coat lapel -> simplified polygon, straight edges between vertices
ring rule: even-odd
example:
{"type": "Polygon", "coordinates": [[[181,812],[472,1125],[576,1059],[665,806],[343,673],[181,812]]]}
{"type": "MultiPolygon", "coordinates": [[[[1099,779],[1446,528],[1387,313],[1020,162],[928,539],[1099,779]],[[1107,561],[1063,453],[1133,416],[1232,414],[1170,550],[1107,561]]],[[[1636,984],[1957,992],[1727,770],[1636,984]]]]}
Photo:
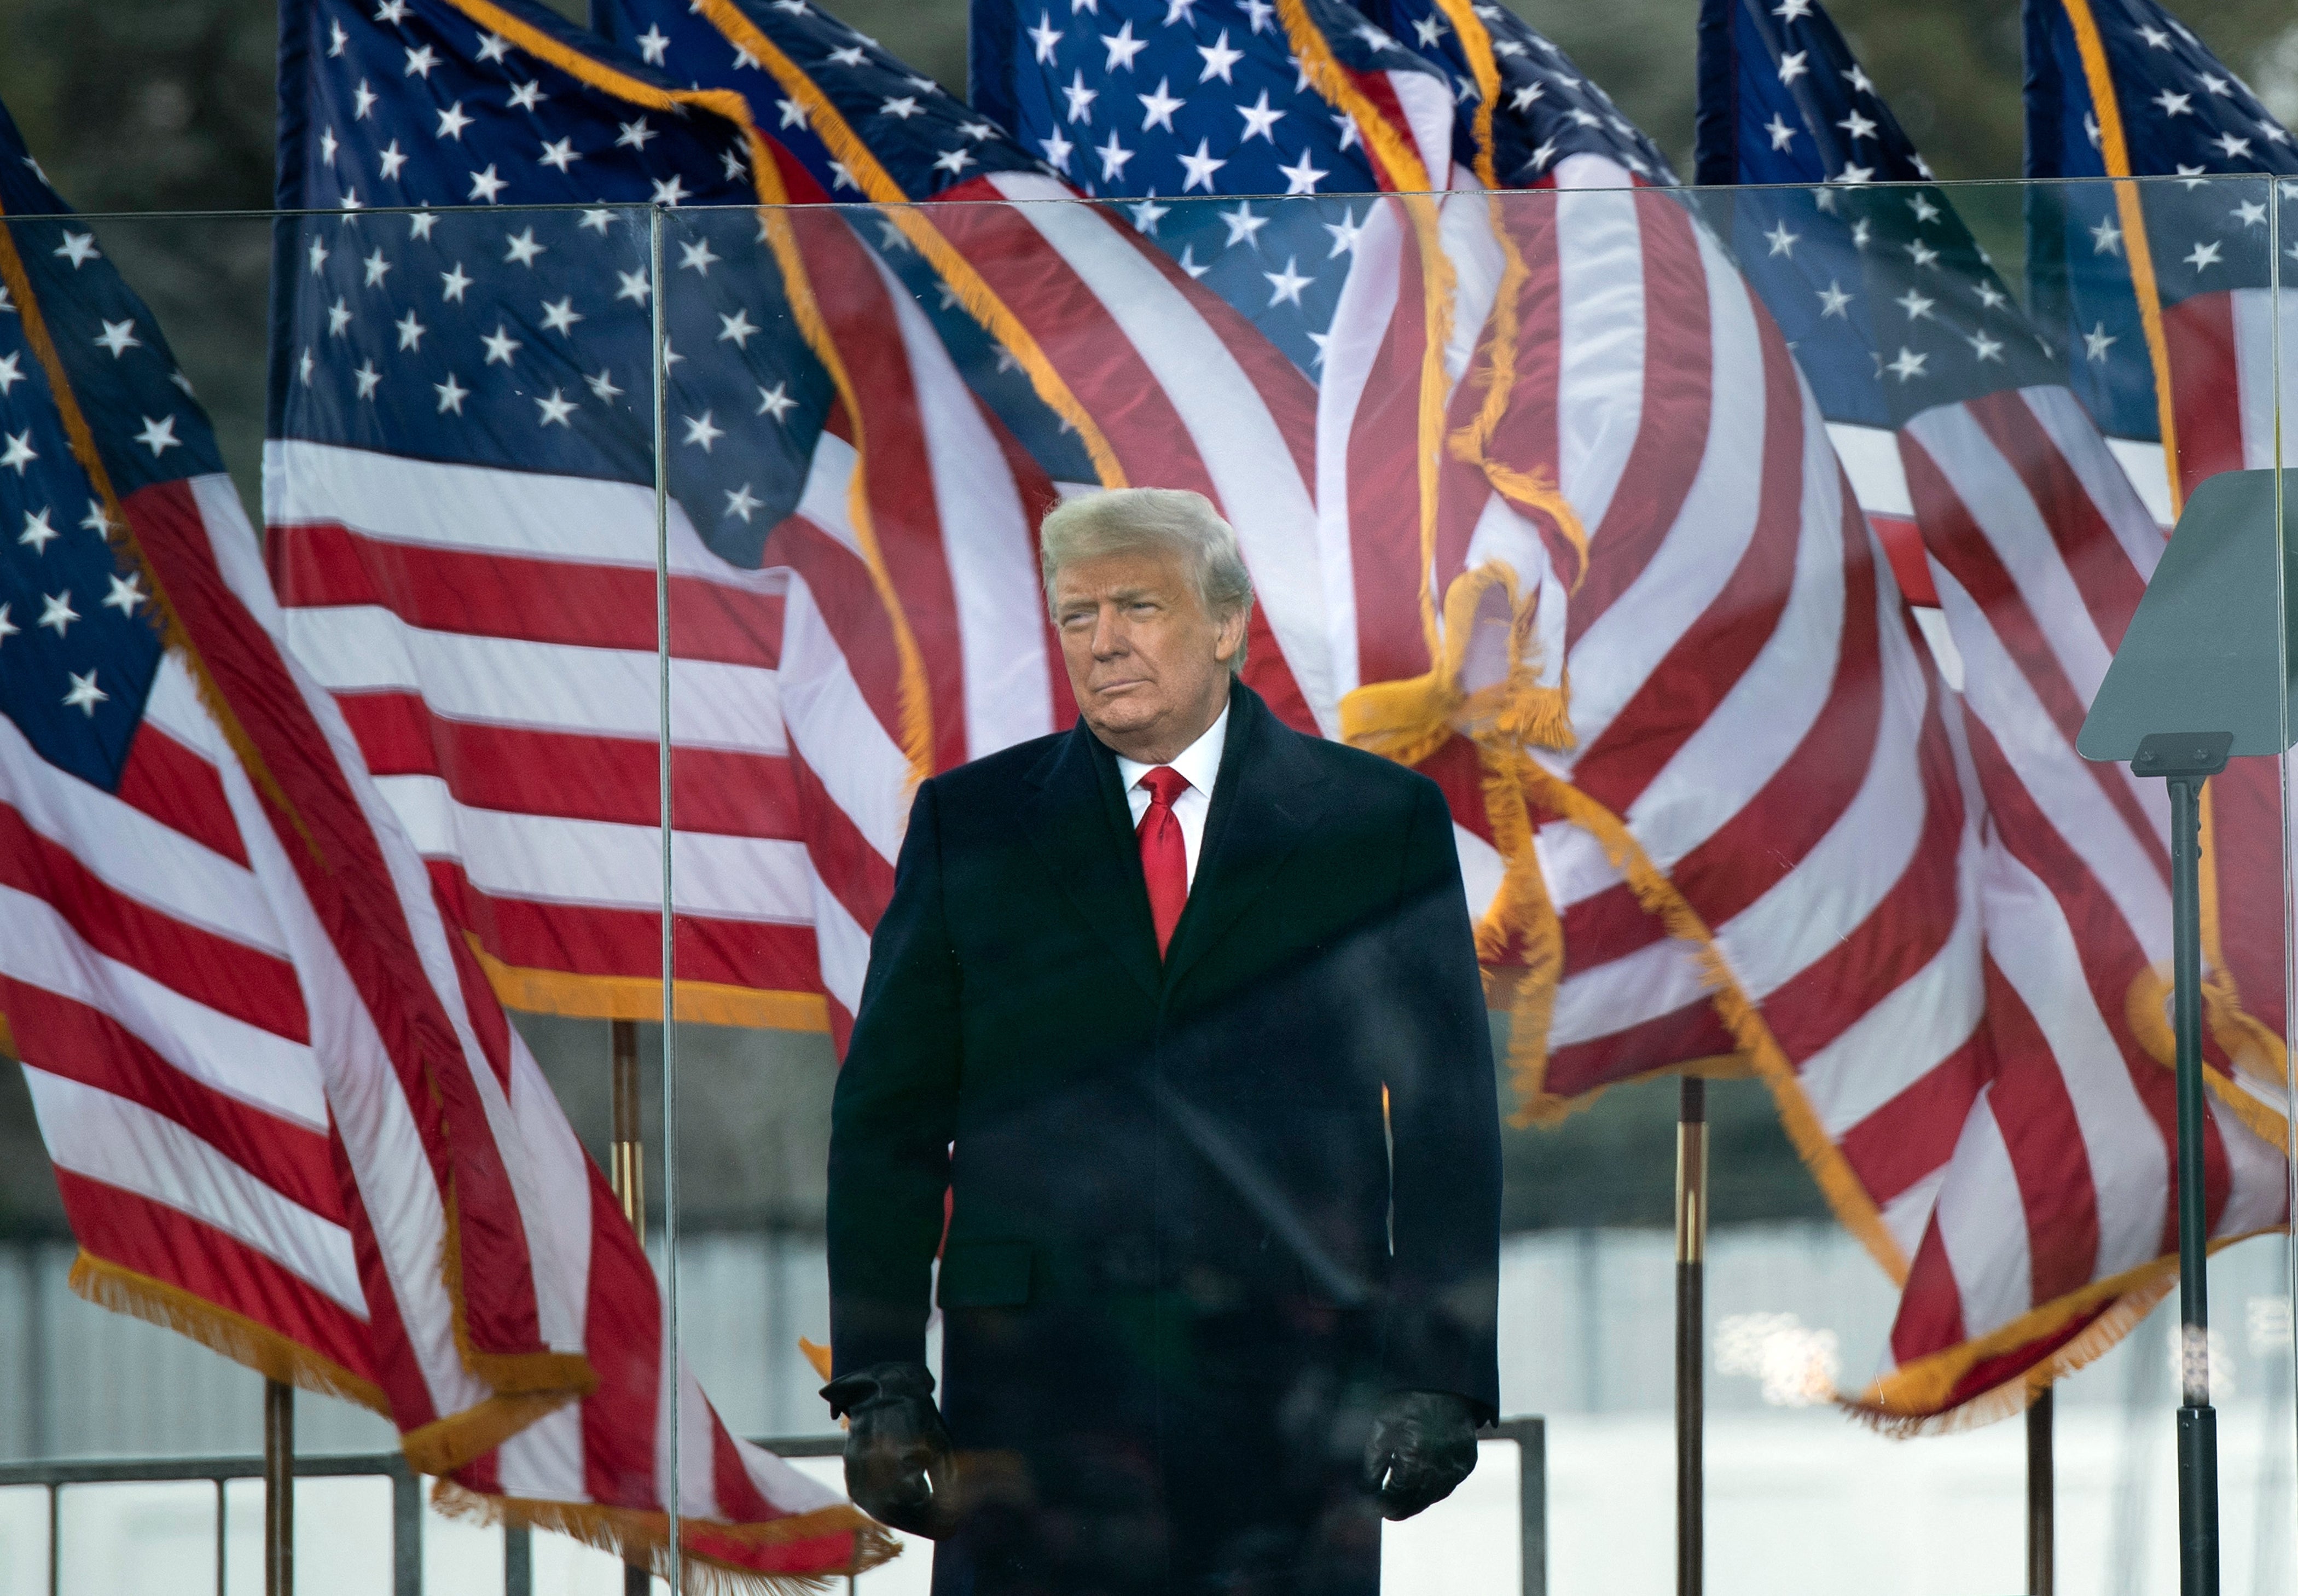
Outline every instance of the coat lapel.
{"type": "Polygon", "coordinates": [[[1153,998],[1159,993],[1162,978],[1152,917],[1123,793],[1119,790],[1114,758],[1101,748],[1081,719],[1029,776],[1035,791],[1025,806],[1024,823],[1033,845],[1075,907],[1129,973],[1153,998]]]}
{"type": "Polygon", "coordinates": [[[1230,725],[1190,895],[1163,964],[1162,976],[1169,988],[1216,944],[1272,885],[1278,872],[1321,813],[1323,774],[1298,749],[1299,736],[1277,720],[1256,693],[1239,683],[1233,691],[1230,725]]]}

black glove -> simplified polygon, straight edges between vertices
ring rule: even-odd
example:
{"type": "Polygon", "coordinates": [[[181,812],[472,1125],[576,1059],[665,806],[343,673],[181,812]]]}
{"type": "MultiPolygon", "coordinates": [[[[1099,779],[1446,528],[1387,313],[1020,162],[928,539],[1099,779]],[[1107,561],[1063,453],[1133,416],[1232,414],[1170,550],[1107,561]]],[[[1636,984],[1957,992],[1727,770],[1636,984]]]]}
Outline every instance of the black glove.
{"type": "Polygon", "coordinates": [[[1406,1391],[1388,1393],[1378,1406],[1364,1456],[1364,1484],[1376,1497],[1381,1516],[1391,1520],[1407,1519],[1449,1495],[1474,1470],[1477,1459],[1475,1414],[1467,1400],[1450,1393],[1406,1391]]]}
{"type": "Polygon", "coordinates": [[[857,1506],[883,1525],[929,1538],[936,1538],[949,1527],[948,1501],[952,1480],[952,1443],[933,1400],[934,1377],[922,1364],[888,1361],[831,1381],[821,1390],[835,1416],[851,1419],[845,1449],[845,1476],[849,1495],[857,1506]]]}

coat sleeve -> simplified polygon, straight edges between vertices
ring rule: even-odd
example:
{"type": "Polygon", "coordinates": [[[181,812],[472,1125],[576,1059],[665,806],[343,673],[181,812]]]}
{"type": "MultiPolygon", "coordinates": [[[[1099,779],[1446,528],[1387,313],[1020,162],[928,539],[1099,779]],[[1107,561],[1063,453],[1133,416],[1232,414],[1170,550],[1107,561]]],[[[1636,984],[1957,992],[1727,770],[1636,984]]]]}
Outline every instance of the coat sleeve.
{"type": "Polygon", "coordinates": [[[1385,1370],[1391,1388],[1451,1391],[1481,1406],[1487,1420],[1499,1415],[1496,1336],[1500,1165],[1496,1074],[1481,980],[1448,809],[1438,788],[1424,782],[1409,825],[1400,897],[1386,949],[1394,978],[1391,990],[1407,1021],[1394,1028],[1401,1043],[1385,1070],[1391,1127],[1393,1253],[1383,1334],[1385,1370]]]}
{"type": "Polygon", "coordinates": [[[960,1073],[962,978],[946,921],[935,782],[919,788],[896,868],[893,896],[872,938],[870,960],[856,1025],[833,1097],[827,1204],[827,1242],[834,1370],[839,1377],[884,1361],[924,1361],[931,1265],[942,1234],[960,1073]]]}

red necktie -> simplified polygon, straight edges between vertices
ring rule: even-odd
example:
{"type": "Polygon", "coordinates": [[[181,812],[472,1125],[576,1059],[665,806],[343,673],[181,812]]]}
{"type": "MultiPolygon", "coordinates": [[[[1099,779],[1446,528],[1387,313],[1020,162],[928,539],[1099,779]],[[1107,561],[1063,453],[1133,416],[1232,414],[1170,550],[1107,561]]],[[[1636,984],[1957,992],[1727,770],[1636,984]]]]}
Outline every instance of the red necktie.
{"type": "Polygon", "coordinates": [[[1136,784],[1150,794],[1150,802],[1137,829],[1140,858],[1161,958],[1167,950],[1188,895],[1188,881],[1186,848],[1182,830],[1171,806],[1191,784],[1176,769],[1161,765],[1147,772],[1136,784]]]}

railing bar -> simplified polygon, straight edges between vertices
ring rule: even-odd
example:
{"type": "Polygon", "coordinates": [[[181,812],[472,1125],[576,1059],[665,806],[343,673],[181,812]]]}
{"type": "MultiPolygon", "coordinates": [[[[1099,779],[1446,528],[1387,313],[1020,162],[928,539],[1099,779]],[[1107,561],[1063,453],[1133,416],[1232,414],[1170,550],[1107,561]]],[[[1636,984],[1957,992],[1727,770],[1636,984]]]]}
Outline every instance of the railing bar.
{"type": "Polygon", "coordinates": [[[220,1477],[213,1481],[215,1495],[216,1574],[215,1585],[216,1596],[227,1596],[227,1519],[226,1496],[227,1482],[220,1477]]]}
{"type": "Polygon", "coordinates": [[[48,1501],[48,1580],[49,1596],[61,1596],[61,1546],[60,1483],[49,1483],[47,1486],[48,1501]]]}

